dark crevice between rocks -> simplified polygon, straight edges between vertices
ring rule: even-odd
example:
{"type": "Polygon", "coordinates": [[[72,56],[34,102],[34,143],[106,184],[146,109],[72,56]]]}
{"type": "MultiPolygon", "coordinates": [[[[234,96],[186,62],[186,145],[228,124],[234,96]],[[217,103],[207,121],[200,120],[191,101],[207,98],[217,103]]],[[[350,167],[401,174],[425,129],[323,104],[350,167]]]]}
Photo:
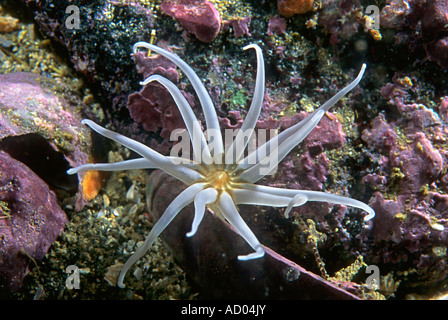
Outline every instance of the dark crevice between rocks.
{"type": "Polygon", "coordinates": [[[28,166],[33,171],[43,180],[47,183],[52,190],[57,194],[63,192],[73,195],[77,192],[78,184],[78,179],[77,175],[68,175],[67,170],[71,167],[63,154],[50,145],[46,139],[36,133],[19,135],[6,137],[0,140],[0,149],[6,152],[12,157],[28,166]]]}

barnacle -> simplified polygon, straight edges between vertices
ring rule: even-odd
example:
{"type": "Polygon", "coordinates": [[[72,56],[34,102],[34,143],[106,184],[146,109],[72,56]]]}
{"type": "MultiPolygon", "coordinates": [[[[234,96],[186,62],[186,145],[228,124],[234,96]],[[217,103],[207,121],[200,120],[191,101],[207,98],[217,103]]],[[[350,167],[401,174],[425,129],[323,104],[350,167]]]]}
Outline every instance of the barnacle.
{"type": "Polygon", "coordinates": [[[153,75],[143,81],[142,85],[155,81],[161,83],[171,94],[179,109],[187,128],[193,153],[192,159],[176,156],[164,156],[141,143],[104,128],[90,120],[83,120],[84,123],[100,134],[117,142],[141,155],[141,158],[106,164],[87,164],[68,170],[69,175],[89,170],[111,171],[131,169],[160,169],[188,185],[168,206],[163,214],[153,227],[144,242],[125,263],[118,279],[118,286],[124,287],[123,280],[126,273],[133,264],[144,255],[159,235],[183,208],[194,202],[195,210],[191,231],[187,233],[188,237],[194,236],[204,215],[206,206],[212,206],[213,210],[217,210],[238,232],[253,249],[252,253],[238,256],[238,260],[249,260],[263,257],[264,250],[257,238],[239,214],[236,205],[241,204],[280,207],[286,207],[285,216],[288,217],[291,209],[304,204],[308,201],[323,201],[355,207],[366,211],[365,221],[373,218],[375,214],[372,208],[358,200],[322,192],[284,189],[254,184],[259,180],[276,169],[279,162],[299,143],[309,134],[328,110],[359,83],[365,70],[365,63],[356,79],[302,121],[274,136],[246,156],[245,151],[253,132],[263,104],[265,74],[262,50],[255,44],[248,45],[244,49],[254,49],[257,57],[257,72],[253,99],[244,122],[229,146],[225,149],[217,115],[210,97],[196,73],[182,60],[176,55],[154,45],[144,42],[137,42],[133,48],[134,53],[143,48],[159,53],[175,63],[189,79],[201,103],[207,128],[205,135],[189,104],[175,84],[160,75],[153,75]]]}

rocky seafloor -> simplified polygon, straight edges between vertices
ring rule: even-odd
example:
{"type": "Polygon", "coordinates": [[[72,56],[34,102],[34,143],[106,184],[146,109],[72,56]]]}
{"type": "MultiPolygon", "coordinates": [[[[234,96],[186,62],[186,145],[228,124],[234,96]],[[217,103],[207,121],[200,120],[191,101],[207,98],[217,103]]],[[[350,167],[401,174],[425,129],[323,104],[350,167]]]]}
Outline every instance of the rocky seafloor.
{"type": "MultiPolygon", "coordinates": [[[[156,219],[146,204],[147,181],[155,182],[151,171],[91,172],[76,177],[65,174],[67,169],[86,162],[114,162],[135,157],[131,151],[91,133],[80,121],[86,117],[168,155],[171,145],[169,138],[174,129],[186,127],[172,99],[160,85],[152,83],[142,88],[138,82],[156,72],[177,83],[201,120],[200,104],[185,76],[172,64],[158,56],[131,55],[134,42],[147,41],[175,52],[197,72],[214,101],[222,128],[237,128],[243,121],[253,93],[256,62],[253,53],[241,49],[249,43],[257,43],[263,50],[266,69],[266,93],[257,128],[283,130],[298,122],[351,81],[365,61],[368,69],[359,85],[328,112],[310,135],[283,160],[276,174],[259,183],[285,188],[316,190],[352,197],[370,205],[377,212],[374,219],[364,224],[361,210],[325,203],[312,203],[296,208],[290,219],[284,219],[283,209],[241,206],[239,211],[262,243],[278,254],[314,274],[303,291],[323,283],[313,298],[339,290],[333,298],[389,299],[446,299],[448,228],[447,122],[448,118],[448,9],[445,1],[389,0],[374,4],[355,0],[319,1],[207,1],[203,0],[127,1],[1,1],[0,14],[0,202],[0,284],[2,297],[13,299],[183,299],[237,297],[247,291],[246,298],[305,298],[288,287],[288,296],[274,285],[300,280],[300,273],[263,273],[266,290],[254,294],[234,273],[260,278],[260,266],[242,269],[238,264],[216,265],[216,250],[228,250],[232,243],[215,245],[206,231],[198,232],[191,244],[182,234],[160,239],[126,276],[126,289],[116,288],[116,278],[121,266],[142,242],[156,219]],[[367,267],[375,265],[380,272],[380,282],[375,290],[366,287],[367,267]],[[68,289],[70,265],[79,269],[79,289],[68,289]],[[245,285],[244,291],[233,283],[245,285]],[[376,8],[380,16],[373,20],[376,8]]],[[[181,188],[178,183],[165,179],[159,190],[181,188]]],[[[191,221],[174,228],[189,229],[191,221]]],[[[221,239],[232,239],[223,233],[221,239]]]]}

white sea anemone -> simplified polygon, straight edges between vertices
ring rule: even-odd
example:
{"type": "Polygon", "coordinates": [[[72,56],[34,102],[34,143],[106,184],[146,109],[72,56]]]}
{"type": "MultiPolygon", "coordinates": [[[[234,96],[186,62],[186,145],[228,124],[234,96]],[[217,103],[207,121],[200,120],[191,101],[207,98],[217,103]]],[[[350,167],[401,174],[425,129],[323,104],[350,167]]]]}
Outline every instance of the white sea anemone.
{"type": "Polygon", "coordinates": [[[367,212],[365,220],[373,219],[375,212],[369,206],[357,200],[341,196],[315,191],[284,189],[254,184],[259,180],[276,168],[280,161],[309,134],[328,110],[360,82],[366,67],[364,63],[357,78],[302,121],[275,136],[248,155],[244,153],[259,116],[263,104],[265,74],[262,50],[255,44],[248,45],[244,49],[255,49],[257,57],[257,74],[253,100],[241,128],[230,145],[225,149],[216,112],[209,95],[195,72],[182,60],[176,55],[154,45],[139,41],[133,48],[134,54],[141,47],[161,54],[176,64],[189,79],[201,103],[207,127],[207,134],[204,133],[191,107],[176,85],[160,75],[152,75],[141,84],[144,85],[152,81],[158,81],[170,92],[176,103],[185,122],[191,142],[193,156],[191,160],[175,156],[164,156],[141,143],[104,128],[89,120],[82,121],[100,134],[117,142],[141,155],[142,158],[107,164],[87,164],[68,170],[69,175],[88,170],[114,171],[132,169],[160,169],[188,185],[170,204],[151,230],[145,241],[125,263],[118,278],[118,286],[124,287],[123,280],[127,271],[136,261],[144,255],[159,235],[182,209],[193,202],[196,209],[191,230],[186,236],[194,236],[203,217],[207,206],[211,206],[221,214],[237,231],[253,249],[252,253],[238,256],[239,260],[249,260],[263,257],[264,250],[257,238],[238,213],[236,205],[245,204],[279,207],[286,207],[285,214],[287,218],[292,207],[303,205],[309,201],[322,201],[359,208],[367,212]]]}

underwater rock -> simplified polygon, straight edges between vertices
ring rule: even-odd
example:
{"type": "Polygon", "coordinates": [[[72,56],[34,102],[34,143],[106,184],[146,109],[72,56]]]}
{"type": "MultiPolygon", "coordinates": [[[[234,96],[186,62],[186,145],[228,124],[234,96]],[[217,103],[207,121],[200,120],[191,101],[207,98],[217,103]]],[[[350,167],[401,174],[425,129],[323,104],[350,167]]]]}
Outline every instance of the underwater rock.
{"type": "Polygon", "coordinates": [[[371,127],[364,130],[361,138],[367,143],[369,147],[376,150],[384,156],[380,164],[381,169],[388,173],[387,181],[394,182],[399,188],[399,194],[417,196],[419,191],[424,185],[433,183],[441,173],[448,159],[444,158],[444,153],[434,145],[446,140],[447,130],[443,128],[441,120],[437,113],[421,104],[411,103],[406,103],[407,90],[413,90],[400,85],[396,78],[395,84],[386,84],[381,91],[385,98],[389,98],[389,102],[394,106],[401,116],[394,122],[388,122],[382,114],[378,115],[372,122],[371,127]],[[402,134],[400,140],[398,133],[402,134]]]}
{"type": "MultiPolygon", "coordinates": [[[[162,76],[166,78],[175,83],[179,82],[179,74],[177,70],[177,65],[162,55],[156,54],[148,56],[148,54],[141,52],[136,52],[133,56],[138,73],[142,75],[144,80],[145,79],[152,75],[157,74],[162,76]]],[[[167,47],[166,49],[170,51],[167,47]]]]}
{"type": "Polygon", "coordinates": [[[349,39],[358,32],[358,30],[361,26],[362,21],[357,17],[362,16],[363,9],[358,0],[321,0],[321,8],[318,14],[318,24],[326,29],[330,34],[330,44],[334,45],[340,42],[338,41],[349,39]]]}
{"type": "Polygon", "coordinates": [[[225,130],[226,129],[231,129],[235,130],[241,128],[242,125],[244,121],[242,117],[241,112],[236,110],[231,110],[230,112],[229,110],[227,117],[222,118],[218,116],[219,123],[221,128],[225,130]]]}
{"type": "Polygon", "coordinates": [[[448,96],[444,96],[446,97],[443,97],[439,108],[439,112],[443,120],[444,119],[447,123],[448,121],[448,96]]]}
{"type": "Polygon", "coordinates": [[[370,146],[368,147],[374,148],[382,153],[389,154],[394,147],[396,143],[397,139],[397,133],[392,129],[391,124],[387,123],[383,114],[381,114],[374,118],[371,125],[371,129],[365,129],[362,134],[362,139],[370,146]]]}
{"type": "Polygon", "coordinates": [[[215,39],[219,32],[221,27],[221,18],[219,13],[216,9],[213,4],[206,0],[164,0],[160,7],[164,13],[174,18],[189,32],[195,35],[198,40],[205,42],[211,42],[215,39]]]}
{"type": "MultiPolygon", "coordinates": [[[[191,230],[191,224],[194,214],[194,209],[191,204],[179,214],[162,233],[161,237],[172,253],[178,263],[182,266],[189,276],[201,289],[201,294],[208,298],[241,299],[338,299],[350,300],[359,299],[356,296],[310,272],[265,246],[265,254],[263,258],[247,261],[238,261],[237,256],[252,250],[249,246],[235,231],[232,227],[210,211],[206,212],[196,234],[189,239],[185,234],[191,230]]],[[[184,187],[175,179],[160,171],[156,171],[148,178],[148,187],[147,198],[149,211],[155,220],[160,218],[167,206],[184,187]]]]}
{"type": "Polygon", "coordinates": [[[326,180],[328,172],[327,167],[328,169],[329,162],[327,158],[324,153],[318,155],[313,157],[310,152],[306,152],[301,154],[298,160],[292,173],[296,176],[296,180],[300,181],[303,189],[318,190],[322,190],[323,184],[326,180]]]}
{"type": "Polygon", "coordinates": [[[70,167],[74,167],[84,163],[88,160],[88,153],[90,146],[90,133],[82,125],[80,112],[64,99],[56,95],[58,85],[48,79],[32,73],[19,72],[0,75],[0,134],[0,148],[28,166],[53,187],[68,190],[77,186],[77,178],[68,176],[65,171],[70,167]]]}
{"type": "Polygon", "coordinates": [[[407,1],[399,0],[387,0],[385,5],[382,9],[380,16],[380,23],[382,27],[387,28],[394,28],[399,29],[405,26],[406,22],[406,16],[412,11],[407,1]]]}
{"type": "Polygon", "coordinates": [[[186,128],[181,115],[170,93],[161,85],[157,83],[151,83],[143,87],[141,91],[130,95],[128,99],[128,109],[133,120],[141,124],[146,131],[155,132],[162,128],[160,135],[163,138],[168,139],[172,131],[179,128],[186,128]]]}
{"type": "Polygon", "coordinates": [[[3,33],[11,32],[15,31],[19,29],[19,20],[15,18],[11,17],[6,17],[2,16],[1,18],[0,16],[0,32],[3,33]]]}
{"type": "Polygon", "coordinates": [[[422,45],[426,52],[428,59],[435,62],[443,68],[448,68],[448,47],[446,33],[448,30],[448,4],[446,0],[430,0],[426,1],[414,0],[388,0],[386,6],[382,7],[380,22],[382,27],[396,29],[399,31],[396,36],[397,42],[406,43],[413,52],[418,45],[422,45]]]}
{"type": "Polygon", "coordinates": [[[291,17],[296,14],[303,14],[309,12],[313,9],[313,4],[314,0],[278,0],[277,3],[278,10],[281,15],[285,17],[291,17]]]}
{"type": "Polygon", "coordinates": [[[439,34],[443,34],[444,32],[448,31],[448,2],[445,0],[428,0],[423,5],[422,1],[417,1],[413,0],[415,1],[410,1],[411,6],[413,6],[413,15],[417,15],[420,14],[419,18],[421,18],[422,26],[422,30],[426,37],[431,38],[429,37],[437,38],[439,34]],[[424,9],[420,11],[423,7],[424,9]]]}
{"type": "Polygon", "coordinates": [[[376,214],[376,218],[373,230],[373,234],[376,240],[379,241],[383,240],[386,241],[392,241],[396,243],[400,243],[403,238],[403,230],[401,229],[402,221],[395,217],[402,212],[403,206],[402,202],[390,200],[386,200],[381,193],[377,192],[373,197],[374,201],[368,204],[374,209],[376,214]]]}
{"type": "Polygon", "coordinates": [[[278,35],[284,34],[286,30],[286,21],[285,19],[281,17],[275,16],[270,19],[268,25],[268,31],[265,33],[270,36],[271,36],[275,34],[278,35]]]}
{"type": "Polygon", "coordinates": [[[442,171],[444,162],[444,160],[439,152],[424,135],[423,133],[419,133],[414,136],[412,143],[408,144],[408,148],[400,152],[397,151],[391,158],[391,166],[400,168],[400,170],[404,176],[399,183],[401,194],[416,194],[420,189],[423,186],[434,181],[442,171]]]}
{"type": "Polygon", "coordinates": [[[239,39],[238,38],[244,35],[251,36],[251,34],[249,30],[249,25],[251,21],[251,17],[246,17],[242,18],[238,17],[232,19],[223,21],[223,29],[226,30],[231,26],[233,30],[235,38],[239,39]]]}
{"type": "Polygon", "coordinates": [[[39,260],[43,259],[49,248],[62,231],[67,221],[67,216],[57,203],[54,193],[50,191],[46,183],[40,179],[37,175],[22,163],[14,159],[4,152],[0,150],[0,274],[0,281],[12,290],[17,290],[21,285],[32,264],[39,260]]]}
{"type": "MultiPolygon", "coordinates": [[[[127,107],[133,120],[141,125],[147,132],[156,132],[161,129],[160,136],[165,139],[169,139],[172,132],[176,129],[182,129],[186,128],[180,112],[168,90],[162,85],[156,82],[151,82],[146,85],[138,92],[133,93],[128,96],[128,100],[127,107]]],[[[145,56],[144,53],[136,53],[134,57],[137,67],[138,72],[143,75],[144,79],[154,74],[158,74],[166,78],[175,83],[179,82],[179,75],[176,69],[176,65],[161,55],[157,55],[149,57],[145,56]]],[[[194,98],[191,94],[181,91],[191,106],[194,105],[194,98]]]]}
{"type": "Polygon", "coordinates": [[[432,42],[428,43],[425,47],[428,59],[435,62],[439,65],[444,68],[448,68],[448,37],[444,38],[442,38],[432,42]]]}
{"type": "MultiPolygon", "coordinates": [[[[125,110],[128,94],[138,89],[138,75],[133,61],[130,57],[133,44],[140,40],[149,39],[154,28],[154,15],[149,9],[145,9],[139,4],[134,1],[130,2],[114,1],[80,1],[78,4],[69,0],[48,1],[24,0],[29,13],[34,19],[39,32],[55,42],[55,47],[59,47],[63,58],[69,60],[86,81],[90,88],[95,88],[97,98],[101,104],[108,121],[112,122],[113,113],[125,110]],[[73,24],[73,13],[66,9],[72,5],[78,5],[80,10],[80,25],[73,24]]],[[[115,126],[120,126],[124,131],[132,132],[132,128],[127,127],[128,123],[120,122],[115,126]]]]}
{"type": "Polygon", "coordinates": [[[411,275],[394,278],[403,280],[400,287],[411,286],[413,291],[418,286],[422,291],[426,287],[442,287],[447,277],[445,255],[436,250],[448,247],[448,218],[445,174],[448,155],[445,149],[448,133],[448,128],[444,119],[446,101],[442,98],[439,108],[414,102],[414,94],[418,81],[395,76],[392,83],[386,84],[381,90],[383,97],[388,100],[395,113],[393,117],[388,117],[384,114],[380,114],[371,122],[370,127],[363,130],[361,138],[370,149],[371,161],[376,164],[376,170],[362,177],[364,184],[375,192],[369,203],[376,213],[371,230],[363,230],[362,234],[366,235],[371,231],[371,236],[360,237],[365,241],[373,241],[366,258],[376,264],[384,264],[383,271],[390,264],[395,265],[390,271],[395,273],[413,270],[411,275]],[[417,264],[422,267],[416,269],[417,264]]]}
{"type": "Polygon", "coordinates": [[[328,111],[324,117],[321,120],[318,125],[314,128],[304,140],[305,148],[310,151],[311,155],[316,155],[323,152],[325,150],[331,150],[339,148],[343,146],[346,141],[345,136],[345,132],[343,131],[342,124],[336,116],[329,112],[328,111]]]}
{"type": "MultiPolygon", "coordinates": [[[[386,199],[380,192],[376,192],[370,204],[379,219],[375,221],[373,228],[373,237],[378,247],[371,245],[376,252],[376,256],[371,258],[374,263],[407,263],[413,266],[427,253],[438,247],[445,248],[448,244],[448,229],[441,224],[447,220],[447,214],[448,204],[446,195],[435,192],[429,192],[426,196],[418,198],[410,198],[406,196],[399,196],[396,200],[386,199]]],[[[432,278],[431,273],[440,274],[438,267],[444,256],[433,254],[425,258],[427,269],[413,271],[423,277],[432,278]]],[[[442,278],[447,276],[445,269],[442,278]]],[[[438,284],[434,282],[433,285],[443,285],[443,282],[438,284]]]]}

